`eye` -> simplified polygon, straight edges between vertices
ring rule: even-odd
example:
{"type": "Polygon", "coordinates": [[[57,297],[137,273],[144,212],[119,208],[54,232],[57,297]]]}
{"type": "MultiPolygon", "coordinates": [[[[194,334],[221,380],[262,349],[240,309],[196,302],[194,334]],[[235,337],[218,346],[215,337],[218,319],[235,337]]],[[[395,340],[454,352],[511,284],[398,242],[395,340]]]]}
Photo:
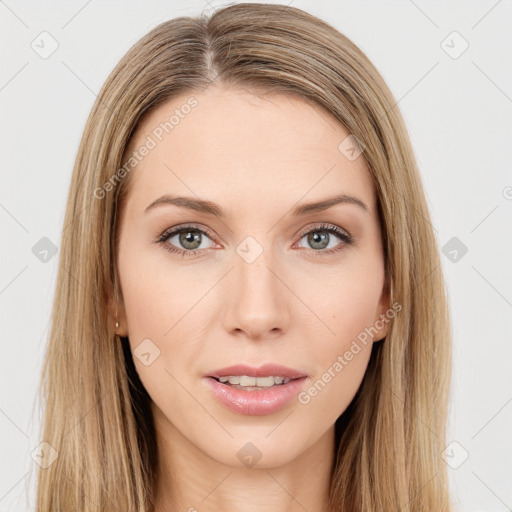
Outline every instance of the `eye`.
{"type": "MultiPolygon", "coordinates": [[[[210,247],[202,245],[206,238],[211,240],[211,236],[208,231],[199,228],[193,225],[186,225],[167,229],[157,240],[156,242],[164,246],[165,249],[172,253],[184,256],[196,256],[203,252],[207,251],[210,247]]],[[[306,243],[310,245],[313,256],[333,254],[343,249],[343,247],[353,242],[351,235],[337,226],[328,224],[322,224],[302,233],[299,241],[307,237],[306,243]],[[333,236],[344,243],[331,245],[333,241],[333,236]]]]}
{"type": "Polygon", "coordinates": [[[210,238],[207,232],[192,225],[180,226],[182,227],[168,229],[160,236],[157,242],[162,244],[169,252],[189,256],[194,256],[208,248],[203,245],[204,237],[210,238]]]}
{"type": "Polygon", "coordinates": [[[301,240],[306,237],[306,243],[313,249],[313,256],[331,254],[343,249],[344,246],[352,243],[353,241],[352,237],[346,232],[337,226],[332,225],[323,224],[301,234],[301,240]],[[333,235],[344,243],[341,244],[333,244],[330,242],[335,242],[332,235],[333,235]]]}

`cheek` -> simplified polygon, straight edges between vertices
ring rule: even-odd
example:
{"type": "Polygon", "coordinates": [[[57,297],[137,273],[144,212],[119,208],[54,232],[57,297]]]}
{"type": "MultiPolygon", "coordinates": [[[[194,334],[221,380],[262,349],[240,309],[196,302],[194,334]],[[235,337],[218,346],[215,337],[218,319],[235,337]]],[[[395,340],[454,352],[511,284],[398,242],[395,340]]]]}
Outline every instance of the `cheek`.
{"type": "Polygon", "coordinates": [[[135,367],[141,381],[154,402],[163,410],[187,410],[190,418],[197,416],[197,420],[200,425],[201,409],[196,410],[190,396],[183,392],[180,383],[184,383],[184,374],[189,378],[187,371],[194,368],[194,359],[197,355],[198,346],[194,341],[193,324],[197,325],[194,306],[204,292],[187,279],[191,274],[178,271],[176,264],[171,271],[169,263],[165,261],[165,255],[155,258],[153,254],[126,247],[119,259],[119,275],[127,321],[129,341],[135,367]]]}
{"type": "Polygon", "coordinates": [[[184,269],[179,270],[179,264],[169,264],[164,249],[152,248],[147,251],[142,251],[136,247],[130,248],[127,244],[119,258],[119,273],[128,326],[130,340],[133,344],[145,338],[157,339],[159,344],[170,342],[173,336],[186,322],[187,314],[200,297],[201,288],[190,279],[191,273],[184,269]]]}
{"type": "Polygon", "coordinates": [[[363,380],[371,353],[371,344],[363,344],[355,345],[350,344],[341,351],[332,354],[322,372],[312,378],[309,384],[298,396],[298,401],[310,417],[314,417],[317,424],[328,426],[333,424],[346,409],[353,399],[363,380]]]}
{"type": "Polygon", "coordinates": [[[327,294],[329,301],[319,295],[310,296],[311,304],[316,304],[319,318],[323,318],[328,327],[322,329],[322,334],[315,340],[313,356],[315,371],[309,384],[299,396],[299,401],[320,424],[331,425],[343,413],[354,397],[364,377],[371,354],[373,343],[370,329],[376,319],[375,316],[380,295],[380,289],[372,279],[357,279],[353,273],[354,279],[342,279],[331,283],[332,287],[327,294]]]}
{"type": "Polygon", "coordinates": [[[312,325],[318,325],[320,335],[315,346],[320,348],[324,356],[322,362],[327,364],[327,358],[342,351],[346,350],[352,340],[374,325],[379,316],[379,305],[383,289],[384,279],[384,270],[381,263],[377,258],[366,264],[360,259],[355,257],[339,267],[329,269],[328,272],[317,272],[313,282],[310,276],[297,281],[300,285],[297,289],[297,295],[306,298],[305,302],[313,314],[298,317],[298,322],[306,322],[312,325]]]}
{"type": "MultiPolygon", "coordinates": [[[[378,308],[383,286],[384,272],[378,260],[370,265],[349,265],[315,281],[320,286],[308,290],[308,304],[315,315],[311,315],[305,321],[319,326],[319,334],[314,341],[314,349],[315,373],[309,385],[299,398],[299,403],[307,407],[315,417],[322,417],[327,424],[336,420],[349,404],[355,395],[364,377],[373,347],[372,328],[378,318],[378,308]],[[317,317],[324,321],[319,323],[317,317]]],[[[301,290],[303,295],[307,290],[301,290]]]]}
{"type": "Polygon", "coordinates": [[[174,377],[181,383],[192,377],[197,366],[197,357],[205,338],[205,326],[210,320],[205,314],[205,308],[211,297],[207,293],[216,280],[206,265],[197,267],[186,262],[181,265],[177,259],[171,261],[164,249],[152,248],[144,250],[126,243],[120,254],[118,268],[126,315],[129,341],[135,366],[142,382],[149,393],[156,402],[159,398],[165,401],[177,403],[183,398],[179,393],[180,387],[173,378],[174,377]]]}

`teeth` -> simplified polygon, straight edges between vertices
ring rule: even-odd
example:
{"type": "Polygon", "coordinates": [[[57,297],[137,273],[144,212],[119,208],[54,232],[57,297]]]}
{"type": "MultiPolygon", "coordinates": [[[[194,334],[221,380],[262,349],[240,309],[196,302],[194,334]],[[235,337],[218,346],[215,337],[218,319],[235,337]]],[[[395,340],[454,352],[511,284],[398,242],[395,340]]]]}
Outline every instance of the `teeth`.
{"type": "Polygon", "coordinates": [[[222,383],[228,383],[232,385],[238,385],[244,387],[270,387],[274,385],[286,384],[292,379],[278,376],[258,377],[253,377],[243,375],[245,376],[229,376],[219,377],[219,381],[222,383]]]}

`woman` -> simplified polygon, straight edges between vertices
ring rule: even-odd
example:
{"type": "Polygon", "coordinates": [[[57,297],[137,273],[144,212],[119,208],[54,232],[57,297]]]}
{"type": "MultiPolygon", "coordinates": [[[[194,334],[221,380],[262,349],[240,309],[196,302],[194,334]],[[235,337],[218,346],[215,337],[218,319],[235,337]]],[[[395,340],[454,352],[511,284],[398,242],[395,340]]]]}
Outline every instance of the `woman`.
{"type": "Polygon", "coordinates": [[[263,4],[235,4],[206,17],[173,19],[156,27],[132,47],[105,82],[89,117],[76,160],[68,199],[49,343],[42,378],[45,417],[43,436],[52,460],[40,468],[36,510],[121,510],[125,511],[218,510],[422,512],[450,511],[447,475],[443,459],[451,361],[450,327],[440,262],[419,173],[401,115],[385,82],[362,51],[328,24],[296,8],[263,4]]]}

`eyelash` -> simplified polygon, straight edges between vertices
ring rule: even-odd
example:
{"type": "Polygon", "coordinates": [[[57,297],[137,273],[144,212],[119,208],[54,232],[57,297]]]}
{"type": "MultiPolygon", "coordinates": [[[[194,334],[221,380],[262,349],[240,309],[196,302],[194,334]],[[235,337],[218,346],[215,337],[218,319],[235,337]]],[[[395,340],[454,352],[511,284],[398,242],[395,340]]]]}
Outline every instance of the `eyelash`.
{"type": "MultiPolygon", "coordinates": [[[[192,257],[196,256],[200,253],[205,251],[205,249],[187,250],[182,250],[166,243],[167,239],[183,231],[196,231],[210,238],[211,240],[212,236],[208,230],[204,230],[194,225],[186,225],[178,228],[170,228],[163,232],[156,241],[157,244],[163,245],[166,250],[174,254],[180,254],[183,256],[192,257]]],[[[329,255],[337,252],[343,249],[343,246],[353,243],[353,238],[346,232],[335,225],[327,224],[322,224],[301,233],[299,239],[300,240],[307,235],[314,232],[327,232],[337,236],[345,243],[340,247],[327,250],[317,250],[311,249],[315,257],[329,255]]]]}

